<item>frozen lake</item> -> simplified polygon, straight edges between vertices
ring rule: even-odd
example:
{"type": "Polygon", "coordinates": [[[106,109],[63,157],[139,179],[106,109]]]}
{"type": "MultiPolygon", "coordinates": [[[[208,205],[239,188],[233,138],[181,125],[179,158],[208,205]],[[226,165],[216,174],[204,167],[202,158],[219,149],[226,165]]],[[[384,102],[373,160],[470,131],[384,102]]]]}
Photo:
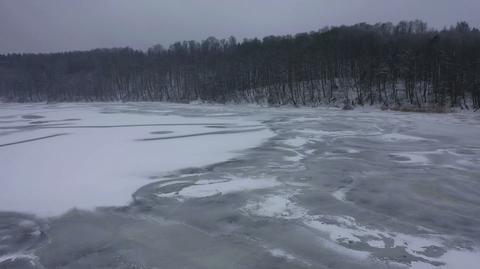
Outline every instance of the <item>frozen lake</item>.
{"type": "Polygon", "coordinates": [[[480,263],[480,118],[477,114],[415,114],[366,110],[345,111],[323,108],[263,108],[252,106],[188,105],[153,103],[95,104],[0,104],[0,268],[418,268],[471,268],[480,263]]]}

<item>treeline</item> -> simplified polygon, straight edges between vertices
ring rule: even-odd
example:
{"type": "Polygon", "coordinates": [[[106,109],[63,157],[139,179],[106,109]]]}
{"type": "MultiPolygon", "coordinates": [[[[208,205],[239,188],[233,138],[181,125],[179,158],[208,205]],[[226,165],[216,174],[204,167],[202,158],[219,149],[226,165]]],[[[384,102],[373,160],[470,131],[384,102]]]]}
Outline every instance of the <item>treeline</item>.
{"type": "Polygon", "coordinates": [[[386,106],[439,107],[459,107],[477,110],[480,106],[480,31],[463,22],[444,30],[429,29],[425,23],[417,20],[411,22],[367,24],[326,28],[319,31],[288,36],[271,36],[261,39],[247,39],[238,43],[234,37],[224,40],[218,40],[212,37],[201,42],[189,41],[175,43],[167,49],[158,44],[145,52],[128,48],[100,49],[89,51],[46,54],[12,54],[0,56],[0,100],[26,102],[37,101],[160,101],[185,102],[196,100],[224,103],[231,102],[266,103],[272,105],[314,105],[333,103],[350,105],[379,104],[386,106]]]}

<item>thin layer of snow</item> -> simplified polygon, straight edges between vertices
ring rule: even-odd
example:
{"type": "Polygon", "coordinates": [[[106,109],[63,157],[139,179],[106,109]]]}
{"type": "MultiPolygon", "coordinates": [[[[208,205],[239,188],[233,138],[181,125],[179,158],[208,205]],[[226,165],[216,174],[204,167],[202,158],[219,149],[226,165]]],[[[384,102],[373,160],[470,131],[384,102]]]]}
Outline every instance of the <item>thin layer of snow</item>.
{"type": "Polygon", "coordinates": [[[389,134],[385,134],[381,136],[382,139],[389,142],[393,142],[410,141],[426,141],[427,139],[420,137],[402,134],[396,133],[393,133],[389,134]]]}
{"type": "MultiPolygon", "coordinates": [[[[304,154],[297,150],[295,150],[289,147],[286,147],[276,146],[275,149],[278,149],[282,151],[288,151],[289,153],[289,155],[284,155],[283,158],[286,161],[296,163],[300,162],[301,160],[305,158],[305,154],[304,154]]],[[[289,140],[285,140],[284,143],[288,143],[289,140]]],[[[293,148],[293,145],[289,145],[292,146],[293,148]]],[[[297,148],[296,145],[295,148],[297,148]]]]}
{"type": "Polygon", "coordinates": [[[326,239],[320,238],[319,239],[323,245],[328,248],[333,250],[336,252],[349,258],[353,258],[359,260],[365,260],[369,258],[370,257],[370,253],[365,251],[356,250],[344,247],[345,246],[340,245],[335,242],[326,239]]]}
{"type": "Polygon", "coordinates": [[[336,156],[344,154],[355,154],[361,152],[355,149],[349,148],[338,148],[337,151],[333,152],[325,152],[325,155],[328,156],[336,156]]]}
{"type": "Polygon", "coordinates": [[[383,249],[389,247],[397,247],[404,248],[407,253],[430,262],[443,263],[444,265],[439,267],[435,267],[427,262],[414,262],[408,265],[407,268],[419,269],[428,268],[440,268],[449,269],[466,268],[471,265],[480,263],[480,253],[477,249],[472,251],[464,249],[449,249],[444,246],[445,237],[437,234],[413,235],[381,230],[360,225],[353,217],[347,216],[319,215],[309,215],[307,210],[295,204],[292,200],[293,195],[283,194],[268,196],[259,201],[251,201],[242,209],[245,213],[257,216],[275,218],[300,220],[308,227],[313,229],[327,236],[328,241],[323,242],[323,244],[340,253],[354,257],[364,259],[370,256],[369,250],[354,250],[344,247],[343,245],[362,241],[362,238],[369,238],[366,242],[371,248],[383,249]],[[445,254],[437,258],[429,257],[421,254],[426,248],[433,246],[447,250],[445,254]],[[387,246],[386,240],[391,241],[394,246],[387,246]]]}
{"type": "Polygon", "coordinates": [[[276,248],[274,249],[270,249],[269,251],[272,256],[279,258],[284,258],[288,260],[296,260],[296,258],[292,255],[285,251],[281,249],[276,248]]]}
{"type": "Polygon", "coordinates": [[[385,247],[385,242],[382,240],[371,240],[367,241],[367,244],[372,247],[377,248],[385,248],[386,246],[385,247]]]}
{"type": "Polygon", "coordinates": [[[472,265],[479,264],[480,260],[480,250],[477,249],[473,250],[458,250],[454,249],[450,250],[438,259],[435,259],[435,261],[443,263],[443,265],[437,266],[428,263],[420,262],[412,262],[410,269],[456,269],[473,268],[472,265]]]}
{"type": "Polygon", "coordinates": [[[17,252],[19,253],[5,254],[7,255],[0,256],[0,264],[7,261],[14,261],[19,259],[36,260],[37,258],[36,256],[31,253],[25,252],[17,252]]]}
{"type": "Polygon", "coordinates": [[[305,156],[297,152],[296,151],[294,156],[284,156],[284,160],[289,161],[287,162],[292,162],[296,163],[301,161],[304,157],[305,156]]]}
{"type": "Polygon", "coordinates": [[[396,161],[402,163],[421,164],[426,164],[430,163],[429,159],[424,154],[416,152],[406,152],[402,153],[398,153],[390,154],[392,156],[402,158],[394,161],[396,161]]]}
{"type": "Polygon", "coordinates": [[[208,114],[208,116],[220,117],[229,116],[234,116],[238,114],[235,113],[211,113],[213,114],[208,114]]]}
{"type": "Polygon", "coordinates": [[[355,131],[328,131],[309,129],[304,129],[299,131],[301,133],[312,136],[320,138],[320,139],[324,137],[335,137],[354,136],[359,135],[362,133],[355,131]]]}
{"type": "Polygon", "coordinates": [[[345,202],[346,200],[346,195],[350,190],[350,188],[348,188],[344,187],[337,190],[332,193],[332,196],[338,200],[341,201],[345,202]]]}
{"type": "Polygon", "coordinates": [[[461,268],[468,268],[475,264],[480,265],[480,251],[476,249],[471,251],[461,250],[453,250],[449,251],[439,259],[446,264],[443,268],[448,268],[452,269],[461,268]]]}
{"type": "Polygon", "coordinates": [[[285,144],[289,146],[297,148],[301,147],[309,142],[308,139],[306,139],[302,137],[296,137],[284,141],[285,144]]]}
{"type": "Polygon", "coordinates": [[[181,199],[200,198],[208,197],[216,195],[223,195],[236,192],[249,191],[274,187],[279,185],[280,183],[273,178],[244,178],[231,176],[229,179],[222,180],[197,182],[196,184],[187,187],[177,192],[169,193],[161,193],[157,195],[160,197],[176,197],[181,199]]]}
{"type": "MultiPolygon", "coordinates": [[[[132,193],[140,187],[150,182],[150,176],[189,167],[199,167],[227,160],[237,155],[239,151],[256,146],[271,137],[273,133],[267,129],[252,132],[210,135],[151,141],[137,141],[141,139],[155,137],[150,132],[168,130],[181,135],[193,134],[207,130],[203,125],[219,123],[219,119],[203,117],[189,118],[167,115],[120,113],[101,113],[101,109],[88,105],[80,105],[56,106],[53,110],[39,104],[26,107],[20,105],[2,110],[2,115],[10,115],[18,118],[26,113],[44,116],[41,120],[57,120],[77,118],[81,120],[68,122],[70,127],[58,129],[54,128],[36,130],[25,129],[20,133],[13,129],[2,130],[4,135],[0,135],[0,144],[12,143],[17,140],[58,133],[69,133],[62,136],[20,144],[0,147],[0,165],[2,184],[0,191],[0,210],[30,213],[45,217],[59,215],[72,208],[91,209],[101,206],[111,206],[124,205],[130,201],[132,193]],[[147,126],[152,124],[170,124],[167,126],[147,126]],[[102,126],[121,126],[107,129],[102,126]],[[178,126],[175,124],[197,124],[178,126]]],[[[228,119],[225,124],[238,126],[247,125],[259,125],[256,121],[236,119],[228,119]]]]}
{"type": "Polygon", "coordinates": [[[157,185],[157,188],[160,188],[173,185],[178,184],[187,183],[191,182],[187,180],[173,180],[175,181],[170,181],[157,185]]]}
{"type": "Polygon", "coordinates": [[[289,122],[310,122],[312,121],[319,122],[323,120],[323,118],[319,117],[295,117],[291,119],[290,118],[289,122]]]}
{"type": "Polygon", "coordinates": [[[260,216],[269,217],[278,217],[286,219],[296,219],[301,218],[307,214],[304,209],[295,205],[295,204],[291,202],[288,195],[269,195],[262,201],[260,203],[256,202],[250,202],[245,206],[244,210],[252,214],[260,216]]]}

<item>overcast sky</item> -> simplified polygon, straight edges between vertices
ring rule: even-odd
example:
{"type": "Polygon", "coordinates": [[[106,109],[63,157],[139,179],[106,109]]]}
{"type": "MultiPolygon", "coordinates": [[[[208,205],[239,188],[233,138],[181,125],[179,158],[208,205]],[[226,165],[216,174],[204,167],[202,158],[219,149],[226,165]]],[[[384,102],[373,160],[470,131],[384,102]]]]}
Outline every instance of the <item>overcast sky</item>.
{"type": "Polygon", "coordinates": [[[480,24],[480,0],[0,0],[0,54],[15,52],[48,52],[74,50],[83,50],[102,47],[123,47],[127,46],[139,49],[145,49],[155,44],[168,45],[175,41],[188,40],[202,40],[209,36],[224,38],[233,35],[240,39],[247,37],[261,37],[274,34],[292,34],[314,30],[327,26],[365,22],[371,23],[389,21],[395,22],[419,18],[438,28],[463,20],[478,28],[480,24]]]}

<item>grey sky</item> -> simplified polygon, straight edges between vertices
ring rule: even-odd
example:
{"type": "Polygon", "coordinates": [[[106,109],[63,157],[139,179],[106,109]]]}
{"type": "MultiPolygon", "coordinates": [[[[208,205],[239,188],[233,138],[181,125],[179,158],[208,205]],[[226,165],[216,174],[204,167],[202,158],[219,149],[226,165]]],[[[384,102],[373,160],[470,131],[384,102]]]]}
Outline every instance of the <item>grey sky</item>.
{"type": "Polygon", "coordinates": [[[167,46],[175,41],[188,40],[201,40],[213,35],[219,38],[224,38],[233,35],[240,39],[247,37],[260,37],[273,34],[291,34],[319,29],[328,25],[354,24],[360,22],[399,21],[419,18],[438,28],[464,20],[476,27],[480,27],[480,0],[129,0],[0,0],[0,54],[14,52],[45,52],[88,49],[102,47],[130,47],[144,49],[159,43],[167,46]]]}

